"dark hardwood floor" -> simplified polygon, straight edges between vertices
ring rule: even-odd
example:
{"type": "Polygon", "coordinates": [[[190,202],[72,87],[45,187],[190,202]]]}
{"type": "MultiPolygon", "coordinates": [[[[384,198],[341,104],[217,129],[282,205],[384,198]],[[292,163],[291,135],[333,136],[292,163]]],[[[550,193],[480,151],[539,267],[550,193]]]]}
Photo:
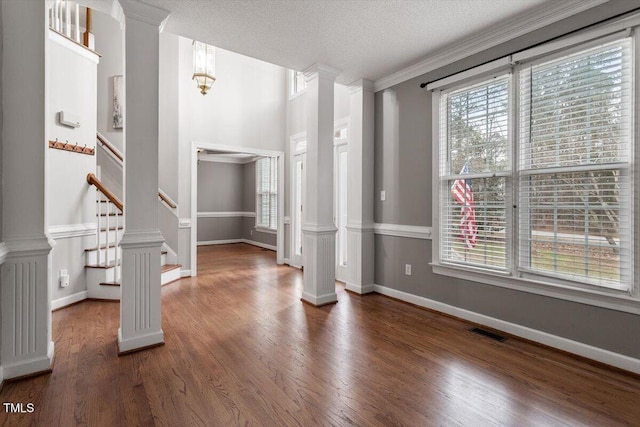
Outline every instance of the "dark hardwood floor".
{"type": "Polygon", "coordinates": [[[4,385],[0,401],[34,403],[35,411],[30,414],[8,414],[0,410],[0,425],[192,426],[389,425],[423,426],[640,425],[640,379],[516,339],[499,342],[468,332],[470,324],[378,295],[357,296],[338,286],[339,304],[317,308],[301,303],[302,272],[275,264],[275,253],[242,244],[198,248],[199,277],[181,280],[163,288],[162,313],[166,345],[121,357],[116,356],[116,337],[119,320],[119,303],[87,301],[53,313],[53,329],[56,346],[54,373],[4,385]]]}

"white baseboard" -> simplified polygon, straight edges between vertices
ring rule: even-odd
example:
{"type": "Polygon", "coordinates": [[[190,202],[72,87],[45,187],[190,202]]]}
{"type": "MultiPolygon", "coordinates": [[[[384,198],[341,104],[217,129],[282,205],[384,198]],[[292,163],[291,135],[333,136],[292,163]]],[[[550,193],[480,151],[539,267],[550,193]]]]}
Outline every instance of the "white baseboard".
{"type": "Polygon", "coordinates": [[[197,245],[198,246],[214,245],[227,244],[240,243],[244,243],[255,246],[272,250],[277,252],[277,247],[275,246],[247,239],[228,239],[226,240],[199,241],[198,240],[197,245]]]}
{"type": "Polygon", "coordinates": [[[82,291],[77,293],[64,297],[56,299],[57,300],[52,300],[51,305],[51,310],[56,310],[67,306],[83,300],[87,299],[88,295],[88,291],[82,291]]]}
{"type": "Polygon", "coordinates": [[[374,285],[374,291],[403,301],[444,313],[517,336],[603,363],[628,371],[640,374],[640,359],[634,358],[547,333],[477,313],[423,297],[407,293],[383,286],[374,285]]]}
{"type": "Polygon", "coordinates": [[[185,277],[191,277],[191,271],[189,268],[188,270],[184,269],[186,270],[181,270],[180,275],[180,277],[184,278],[185,277]]]}
{"type": "Polygon", "coordinates": [[[359,285],[347,282],[346,283],[346,289],[352,292],[359,294],[365,294],[369,293],[374,292],[374,287],[376,286],[372,284],[366,285],[359,285]]]}
{"type": "Polygon", "coordinates": [[[246,239],[241,239],[241,242],[251,245],[267,249],[274,251],[277,251],[277,247],[272,245],[267,244],[246,239]]]}
{"type": "Polygon", "coordinates": [[[197,242],[197,246],[217,245],[224,244],[240,243],[243,242],[243,239],[228,239],[226,240],[219,240],[203,241],[199,241],[197,242]]]}
{"type": "Polygon", "coordinates": [[[52,340],[48,345],[47,355],[46,355],[23,361],[18,361],[11,364],[4,364],[2,368],[2,373],[3,379],[8,379],[21,377],[32,374],[49,371],[51,369],[53,361],[55,344],[52,340]]]}

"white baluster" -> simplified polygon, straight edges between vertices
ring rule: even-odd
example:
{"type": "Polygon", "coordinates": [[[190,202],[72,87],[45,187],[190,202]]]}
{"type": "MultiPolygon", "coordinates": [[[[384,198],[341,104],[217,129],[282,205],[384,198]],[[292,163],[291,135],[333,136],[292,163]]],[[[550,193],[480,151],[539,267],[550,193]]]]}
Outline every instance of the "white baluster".
{"type": "Polygon", "coordinates": [[[79,7],[80,7],[78,3],[76,3],[75,8],[75,38],[74,38],[77,43],[81,43],[80,30],[80,23],[79,25],[80,19],[80,11],[79,7]]]}
{"type": "Polygon", "coordinates": [[[106,232],[105,253],[105,266],[106,268],[109,264],[109,252],[110,240],[109,236],[110,232],[109,230],[110,226],[110,215],[112,208],[112,204],[109,200],[106,207],[108,207],[106,215],[106,232]]]}
{"type": "Polygon", "coordinates": [[[115,265],[116,265],[114,274],[115,282],[118,283],[119,281],[119,277],[118,272],[121,267],[119,267],[120,262],[118,250],[119,249],[118,232],[119,225],[120,219],[119,211],[116,207],[115,216],[116,220],[115,241],[115,265]]]}
{"type": "Polygon", "coordinates": [[[70,38],[71,36],[71,11],[70,6],[68,0],[65,0],[65,11],[66,17],[65,15],[66,22],[65,35],[70,38]]]}
{"type": "Polygon", "coordinates": [[[97,265],[100,265],[101,259],[101,253],[100,249],[101,243],[101,213],[102,209],[101,196],[101,192],[98,190],[96,190],[97,198],[97,224],[98,222],[97,229],[97,265]]]}

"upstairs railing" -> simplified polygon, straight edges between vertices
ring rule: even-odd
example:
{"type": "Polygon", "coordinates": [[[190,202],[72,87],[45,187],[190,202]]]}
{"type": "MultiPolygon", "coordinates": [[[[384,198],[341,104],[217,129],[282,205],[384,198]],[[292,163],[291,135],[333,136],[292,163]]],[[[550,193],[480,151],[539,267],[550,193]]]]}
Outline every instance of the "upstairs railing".
{"type": "MultiPolygon", "coordinates": [[[[123,155],[103,136],[99,133],[96,134],[97,140],[101,145],[103,147],[112,154],[112,155],[118,162],[121,166],[123,163],[123,155]]],[[[159,190],[158,195],[159,199],[172,209],[176,209],[177,207],[176,203],[174,202],[166,195],[159,190]]]]}
{"type": "MultiPolygon", "coordinates": [[[[102,267],[120,266],[120,253],[118,246],[123,209],[123,204],[114,193],[109,190],[92,172],[87,175],[87,182],[96,187],[97,221],[98,221],[97,234],[97,266],[102,267]],[[113,248],[113,256],[109,253],[112,246],[113,248]]],[[[115,268],[114,277],[114,282],[119,281],[118,272],[118,268],[115,268]]]]}

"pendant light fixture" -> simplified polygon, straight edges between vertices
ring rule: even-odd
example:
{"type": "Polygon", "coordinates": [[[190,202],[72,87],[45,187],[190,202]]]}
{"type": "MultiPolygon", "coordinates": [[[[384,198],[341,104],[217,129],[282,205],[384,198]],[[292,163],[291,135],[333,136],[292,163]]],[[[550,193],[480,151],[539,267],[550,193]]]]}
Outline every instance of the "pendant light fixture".
{"type": "Polygon", "coordinates": [[[196,82],[198,87],[203,95],[205,95],[215,81],[215,47],[205,43],[194,40],[193,45],[193,78],[196,82]]]}

